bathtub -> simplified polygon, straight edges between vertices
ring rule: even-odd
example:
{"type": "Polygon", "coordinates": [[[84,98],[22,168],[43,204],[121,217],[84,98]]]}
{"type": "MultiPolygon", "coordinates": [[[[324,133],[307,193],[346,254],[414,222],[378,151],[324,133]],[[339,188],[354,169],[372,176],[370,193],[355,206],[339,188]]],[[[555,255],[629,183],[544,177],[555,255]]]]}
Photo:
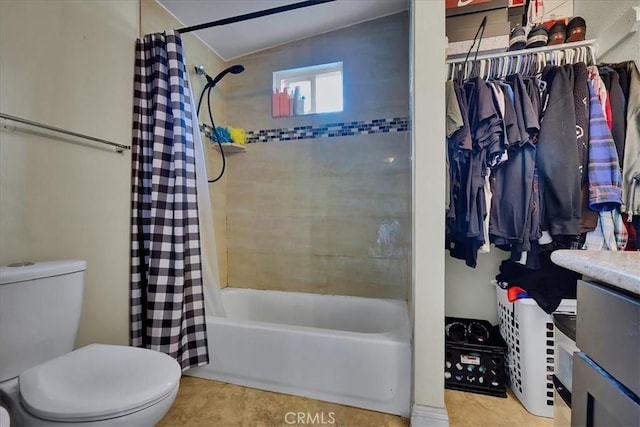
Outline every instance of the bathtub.
{"type": "Polygon", "coordinates": [[[221,291],[227,318],[207,317],[207,327],[210,364],[189,370],[185,374],[259,389],[307,397],[409,417],[410,411],[411,359],[410,328],[405,301],[234,288],[226,288],[221,291]]]}

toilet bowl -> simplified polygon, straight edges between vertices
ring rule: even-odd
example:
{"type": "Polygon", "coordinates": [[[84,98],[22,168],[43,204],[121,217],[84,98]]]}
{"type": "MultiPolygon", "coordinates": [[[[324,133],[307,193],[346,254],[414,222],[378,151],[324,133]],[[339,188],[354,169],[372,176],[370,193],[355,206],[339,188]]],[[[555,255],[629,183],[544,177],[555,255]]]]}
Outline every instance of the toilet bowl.
{"type": "Polygon", "coordinates": [[[173,403],[178,392],[181,370],[176,360],[166,354],[146,349],[115,345],[93,344],[71,351],[77,328],[81,303],[84,262],[71,261],[16,267],[0,267],[0,399],[9,412],[13,426],[55,426],[72,425],[76,427],[127,426],[153,426],[164,416],[173,403]]]}
{"type": "Polygon", "coordinates": [[[59,426],[72,424],[76,426],[153,426],[163,417],[173,403],[178,390],[181,371],[176,361],[163,353],[132,347],[92,344],[29,369],[14,379],[0,383],[0,390],[6,392],[4,401],[8,403],[10,414],[18,426],[59,426]]]}

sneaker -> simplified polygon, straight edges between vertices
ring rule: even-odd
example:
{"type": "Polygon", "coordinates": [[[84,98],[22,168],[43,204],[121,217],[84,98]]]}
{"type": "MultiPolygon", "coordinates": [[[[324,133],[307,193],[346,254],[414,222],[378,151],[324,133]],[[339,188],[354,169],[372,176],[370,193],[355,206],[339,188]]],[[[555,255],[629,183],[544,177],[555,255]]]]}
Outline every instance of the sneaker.
{"type": "Polygon", "coordinates": [[[524,27],[517,26],[512,29],[510,33],[509,46],[508,51],[520,50],[525,48],[527,40],[524,27]]]}
{"type": "Polygon", "coordinates": [[[566,37],[566,42],[570,42],[581,41],[585,40],[586,34],[586,23],[584,19],[580,17],[574,17],[568,22],[566,29],[567,39],[566,37]]]}
{"type": "Polygon", "coordinates": [[[547,28],[542,24],[538,25],[531,29],[528,36],[526,46],[527,49],[532,48],[536,48],[546,46],[548,40],[549,34],[547,28]]]}
{"type": "Polygon", "coordinates": [[[555,45],[564,43],[567,36],[567,28],[566,24],[562,21],[558,21],[553,24],[549,30],[548,45],[555,45]]]}

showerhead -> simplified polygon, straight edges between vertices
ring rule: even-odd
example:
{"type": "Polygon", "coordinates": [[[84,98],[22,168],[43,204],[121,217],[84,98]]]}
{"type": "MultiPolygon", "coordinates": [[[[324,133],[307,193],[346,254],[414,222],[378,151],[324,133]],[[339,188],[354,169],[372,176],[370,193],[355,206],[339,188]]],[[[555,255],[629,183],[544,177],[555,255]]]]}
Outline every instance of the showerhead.
{"type": "Polygon", "coordinates": [[[244,71],[245,69],[243,65],[237,64],[228,68],[229,72],[230,72],[233,74],[238,74],[244,71]]]}
{"type": "Polygon", "coordinates": [[[226,74],[230,73],[234,74],[238,74],[244,71],[244,66],[238,64],[229,67],[218,74],[215,78],[211,80],[209,76],[207,76],[207,80],[209,85],[211,85],[211,87],[214,87],[226,74]]]}
{"type": "Polygon", "coordinates": [[[195,67],[196,73],[200,75],[204,75],[207,81],[207,88],[215,86],[225,75],[229,73],[234,74],[239,74],[245,70],[244,66],[237,64],[232,66],[231,66],[221,72],[214,78],[212,78],[206,73],[203,65],[199,65],[195,67]]]}

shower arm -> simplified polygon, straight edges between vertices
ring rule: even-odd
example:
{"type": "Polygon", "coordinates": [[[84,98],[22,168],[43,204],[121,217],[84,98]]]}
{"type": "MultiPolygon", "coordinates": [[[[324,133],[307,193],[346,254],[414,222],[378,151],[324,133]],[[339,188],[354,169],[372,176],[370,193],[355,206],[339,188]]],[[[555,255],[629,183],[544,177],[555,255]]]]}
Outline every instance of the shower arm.
{"type": "Polygon", "coordinates": [[[196,115],[199,115],[201,105],[205,92],[207,93],[207,102],[208,112],[212,127],[213,134],[219,147],[222,158],[222,165],[220,173],[215,179],[211,180],[207,179],[209,183],[217,182],[223,175],[226,168],[226,158],[221,143],[221,139],[217,131],[212,112],[210,95],[211,91],[220,80],[229,73],[238,74],[244,71],[244,66],[237,64],[229,67],[222,71],[213,79],[207,74],[203,65],[199,65],[195,67],[196,74],[204,75],[207,81],[207,82],[202,91],[198,102],[196,115]]]}

